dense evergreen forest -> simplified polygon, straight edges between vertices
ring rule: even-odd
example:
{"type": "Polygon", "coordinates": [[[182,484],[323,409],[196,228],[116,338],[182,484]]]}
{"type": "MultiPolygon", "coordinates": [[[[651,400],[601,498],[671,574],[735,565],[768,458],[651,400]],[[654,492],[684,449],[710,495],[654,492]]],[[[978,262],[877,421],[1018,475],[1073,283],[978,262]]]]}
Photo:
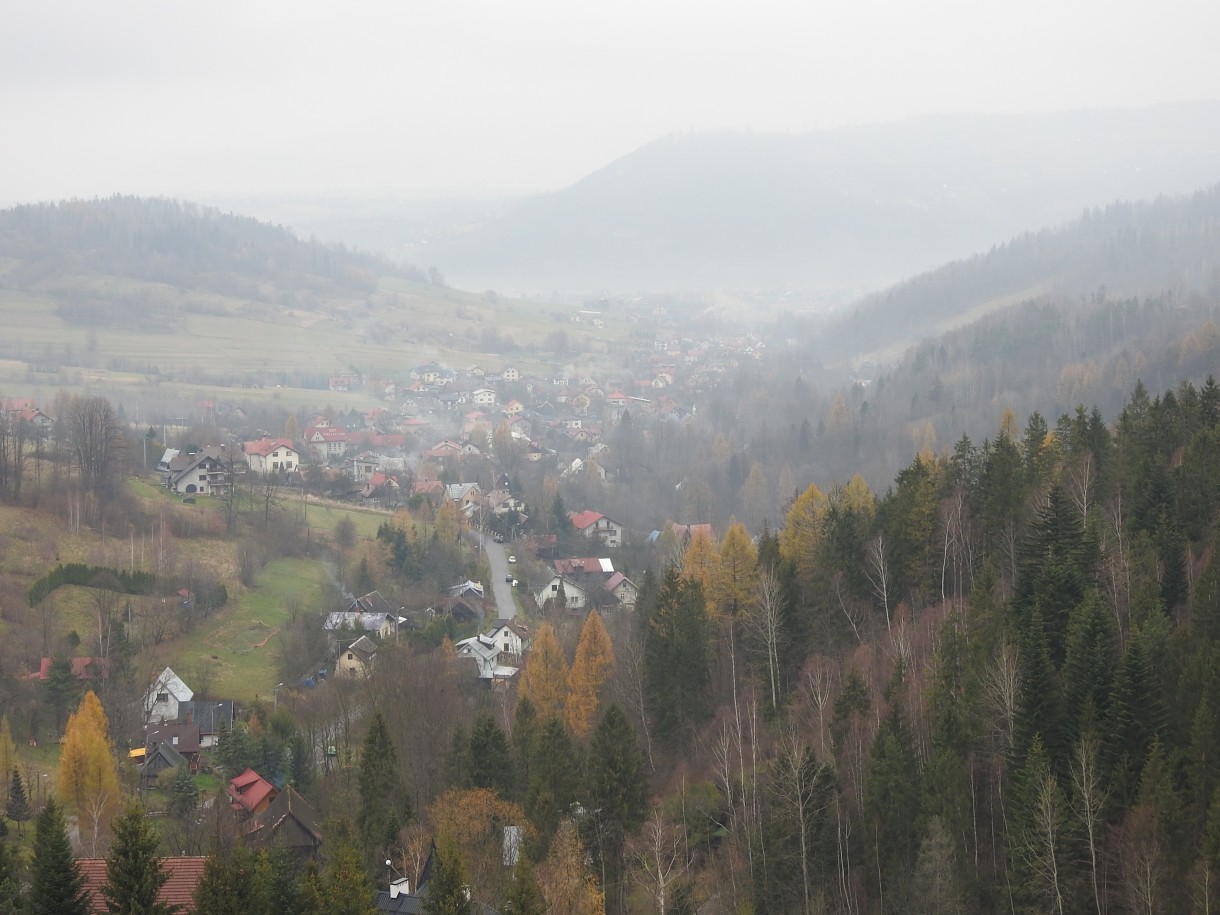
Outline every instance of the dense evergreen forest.
{"type": "Polygon", "coordinates": [[[859,481],[825,494],[812,487],[791,503],[783,529],[758,543],[760,581],[747,611],[733,609],[726,536],[716,563],[688,548],[680,577],[702,583],[706,614],[689,607],[674,574],[653,594],[642,624],[645,661],[681,615],[687,641],[706,638],[710,675],[705,695],[689,694],[699,668],[669,660],[649,673],[650,720],[663,728],[661,772],[688,773],[678,790],[689,791],[694,772],[714,782],[724,838],[707,840],[699,879],[757,912],[1211,912],[1220,850],[1220,722],[1214,707],[1220,656],[1220,565],[1212,561],[1220,490],[1220,387],[1211,379],[1201,388],[1186,384],[1153,398],[1139,385],[1111,428],[1096,411],[1078,410],[1051,427],[1035,414],[1020,431],[1010,418],[994,439],[977,445],[963,438],[946,459],[926,452],[901,471],[886,496],[873,500],[859,481]],[[756,680],[742,678],[742,657],[756,680]]]}

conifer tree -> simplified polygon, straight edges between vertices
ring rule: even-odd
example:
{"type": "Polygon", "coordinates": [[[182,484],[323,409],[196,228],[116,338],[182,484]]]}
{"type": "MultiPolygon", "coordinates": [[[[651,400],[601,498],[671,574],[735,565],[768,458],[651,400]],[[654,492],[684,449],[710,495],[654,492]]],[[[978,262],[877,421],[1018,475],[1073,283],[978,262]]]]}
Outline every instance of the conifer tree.
{"type": "Polygon", "coordinates": [[[514,868],[512,882],[503,909],[505,915],[547,915],[547,906],[533,869],[526,856],[522,854],[514,868]]]}
{"type": "Polygon", "coordinates": [[[673,741],[679,741],[706,718],[708,707],[707,689],[709,681],[707,618],[702,589],[698,583],[683,578],[672,568],[666,573],[645,639],[645,684],[652,714],[660,733],[673,741]]]}
{"type": "Polygon", "coordinates": [[[423,907],[423,915],[469,915],[473,911],[467,890],[463,864],[455,841],[449,834],[441,834],[434,853],[432,870],[423,907]]]}
{"type": "Polygon", "coordinates": [[[577,739],[585,739],[593,729],[600,703],[601,691],[613,670],[615,661],[613,647],[600,615],[595,609],[590,611],[583,624],[569,678],[570,688],[565,709],[567,725],[577,739]]]}
{"type": "Polygon", "coordinates": [[[368,878],[357,854],[348,841],[341,838],[329,853],[325,871],[313,865],[306,875],[303,906],[305,915],[377,915],[376,896],[368,882],[368,878]]]}
{"type": "Polygon", "coordinates": [[[265,853],[252,851],[245,843],[239,842],[227,849],[213,851],[205,863],[203,876],[195,891],[195,915],[277,915],[278,910],[273,904],[273,877],[270,863],[265,853]]]}
{"type": "Polygon", "coordinates": [[[74,858],[68,836],[62,810],[57,801],[51,797],[36,820],[36,831],[30,877],[29,909],[32,915],[89,915],[88,897],[84,887],[84,879],[74,858]]]}
{"type": "Polygon", "coordinates": [[[747,530],[741,523],[732,522],[720,543],[718,559],[719,572],[718,589],[716,595],[718,611],[733,618],[744,612],[755,600],[759,583],[759,567],[757,551],[747,530]]]}
{"type": "Polygon", "coordinates": [[[611,704],[601,719],[591,741],[587,779],[588,811],[587,820],[588,834],[600,865],[604,886],[621,878],[626,840],[642,823],[646,814],[647,790],[643,756],[633,731],[625,715],[617,704],[611,704]]]}
{"type": "Polygon", "coordinates": [[[32,813],[23,781],[17,768],[15,766],[12,770],[6,815],[17,823],[19,835],[24,836],[24,823],[32,819],[32,813]]]}
{"type": "Polygon", "coordinates": [[[57,791],[68,807],[75,812],[80,823],[82,840],[88,834],[95,844],[119,806],[120,792],[115,762],[110,746],[107,720],[97,695],[90,690],[82,700],[77,712],[70,717],[65,733],[57,775],[57,791]]]}
{"type": "Polygon", "coordinates": [[[495,790],[502,798],[509,798],[513,792],[515,782],[511,755],[507,737],[489,712],[478,714],[471,731],[468,757],[469,769],[467,783],[469,787],[495,790]]]}
{"type": "Polygon", "coordinates": [[[108,911],[117,915],[170,915],[177,911],[177,907],[158,902],[158,893],[170,877],[156,853],[159,839],[145,818],[143,808],[138,804],[131,804],[113,824],[114,840],[106,865],[107,878],[102,890],[108,911]]]}
{"type": "Polygon", "coordinates": [[[564,815],[568,814],[578,799],[582,782],[582,767],[580,754],[558,718],[552,717],[543,723],[534,744],[532,756],[529,760],[529,782],[524,805],[527,816],[537,829],[540,847],[546,847],[564,815]]]}
{"type": "Polygon", "coordinates": [[[516,707],[511,737],[514,756],[514,769],[517,782],[516,790],[519,797],[524,798],[528,790],[530,782],[530,765],[540,730],[540,725],[533,702],[526,698],[520,698],[516,707]]]}
{"type": "Polygon", "coordinates": [[[521,677],[521,696],[530,700],[541,720],[554,716],[562,716],[568,693],[568,665],[553,628],[545,622],[538,629],[521,677]]]}
{"type": "Polygon", "coordinates": [[[0,840],[0,915],[20,915],[24,910],[24,905],[21,896],[20,862],[17,854],[9,843],[0,840]]]}
{"type": "Polygon", "coordinates": [[[378,710],[374,715],[362,749],[359,776],[360,801],[357,819],[357,826],[363,851],[370,865],[376,868],[384,859],[387,848],[396,842],[399,830],[412,816],[411,804],[399,772],[397,755],[383,715],[378,710]]]}

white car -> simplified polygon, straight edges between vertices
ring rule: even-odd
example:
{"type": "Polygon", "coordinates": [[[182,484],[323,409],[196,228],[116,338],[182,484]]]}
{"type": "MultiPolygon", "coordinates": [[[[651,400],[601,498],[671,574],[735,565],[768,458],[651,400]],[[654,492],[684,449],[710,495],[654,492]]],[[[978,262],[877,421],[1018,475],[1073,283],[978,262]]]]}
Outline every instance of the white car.
{"type": "Polygon", "coordinates": [[[509,555],[506,561],[511,564],[514,564],[518,561],[514,555],[509,555]]]}

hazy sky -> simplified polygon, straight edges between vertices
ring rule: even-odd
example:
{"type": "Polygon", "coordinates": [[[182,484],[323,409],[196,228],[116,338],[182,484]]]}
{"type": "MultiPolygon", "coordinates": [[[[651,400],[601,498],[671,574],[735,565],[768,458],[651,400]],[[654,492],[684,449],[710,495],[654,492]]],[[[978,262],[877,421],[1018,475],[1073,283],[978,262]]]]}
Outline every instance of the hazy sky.
{"type": "Polygon", "coordinates": [[[937,112],[1033,110],[1137,105],[1220,96],[1220,4],[1212,0],[1022,0],[926,0],[922,3],[869,0],[614,0],[397,0],[319,4],[308,0],[251,0],[188,4],[167,0],[10,0],[0,18],[0,203],[129,192],[180,196],[356,190],[436,191],[527,191],[561,187],[658,136],[692,128],[722,127],[794,131],[937,112]]]}

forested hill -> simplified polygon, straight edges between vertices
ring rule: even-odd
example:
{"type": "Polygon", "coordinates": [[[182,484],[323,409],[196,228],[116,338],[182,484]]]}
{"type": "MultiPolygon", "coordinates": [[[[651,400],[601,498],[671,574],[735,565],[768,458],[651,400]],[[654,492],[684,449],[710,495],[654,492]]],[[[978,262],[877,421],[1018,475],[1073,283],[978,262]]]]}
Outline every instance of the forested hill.
{"type": "Polygon", "coordinates": [[[430,242],[427,255],[449,276],[469,288],[612,290],[800,287],[843,290],[872,289],[1004,241],[1020,232],[1055,225],[1110,201],[1186,193],[1219,180],[1220,108],[1212,103],[1126,110],[1017,115],[957,115],[791,135],[721,132],[695,133],[654,141],[563,190],[522,200],[502,214],[430,242]]]}
{"type": "Polygon", "coordinates": [[[849,314],[817,336],[818,351],[836,359],[862,357],[896,343],[910,343],[962,325],[987,310],[1023,299],[1072,303],[1101,293],[1119,297],[1142,297],[1167,292],[1183,298],[1196,294],[1213,295],[1220,289],[1220,184],[1187,196],[1165,197],[1145,202],[1112,204],[1102,209],[1091,209],[1066,226],[1025,234],[982,254],[944,266],[862,300],[849,314]]]}
{"type": "Polygon", "coordinates": [[[371,257],[337,247],[301,240],[284,228],[171,199],[116,197],[22,206],[0,211],[0,283],[11,289],[47,288],[48,284],[70,284],[84,277],[105,276],[160,283],[192,290],[268,301],[296,289],[361,294],[374,289],[378,276],[393,272],[389,266],[371,257]]]}

